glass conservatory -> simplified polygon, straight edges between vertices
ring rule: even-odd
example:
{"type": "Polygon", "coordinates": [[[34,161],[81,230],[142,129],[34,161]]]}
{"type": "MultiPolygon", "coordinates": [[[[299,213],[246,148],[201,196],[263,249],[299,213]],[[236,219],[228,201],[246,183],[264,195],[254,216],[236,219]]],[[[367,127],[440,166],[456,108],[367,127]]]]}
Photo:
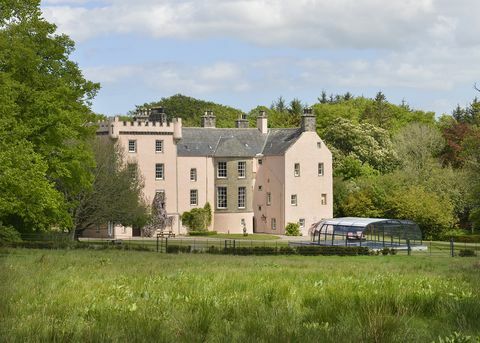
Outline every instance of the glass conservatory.
{"type": "Polygon", "coordinates": [[[345,217],[323,220],[312,225],[310,232],[312,239],[311,244],[328,245],[359,246],[365,246],[374,249],[380,249],[385,247],[399,249],[407,249],[409,245],[413,247],[422,245],[422,234],[418,226],[415,222],[408,220],[373,218],[345,217]]]}

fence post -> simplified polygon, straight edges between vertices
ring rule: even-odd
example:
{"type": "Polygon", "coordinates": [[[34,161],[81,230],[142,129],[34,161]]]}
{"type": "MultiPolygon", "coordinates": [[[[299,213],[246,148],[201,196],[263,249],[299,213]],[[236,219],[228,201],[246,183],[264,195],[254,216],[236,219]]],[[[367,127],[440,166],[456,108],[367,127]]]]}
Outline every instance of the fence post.
{"type": "Polygon", "coordinates": [[[452,237],[450,240],[450,245],[451,257],[454,257],[455,253],[454,255],[454,240],[452,237]]]}
{"type": "Polygon", "coordinates": [[[407,239],[407,248],[408,254],[410,257],[411,253],[411,248],[410,239],[407,239]]]}
{"type": "Polygon", "coordinates": [[[156,242],[156,251],[158,254],[159,250],[159,237],[157,233],[156,242]]]}

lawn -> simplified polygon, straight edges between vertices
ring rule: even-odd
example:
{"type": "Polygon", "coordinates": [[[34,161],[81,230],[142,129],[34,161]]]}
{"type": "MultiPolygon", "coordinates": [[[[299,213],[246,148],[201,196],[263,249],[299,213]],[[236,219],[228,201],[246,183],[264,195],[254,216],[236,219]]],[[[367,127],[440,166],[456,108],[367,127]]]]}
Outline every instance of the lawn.
{"type": "Polygon", "coordinates": [[[0,341],[84,341],[235,342],[256,341],[273,342],[433,342],[457,332],[462,335],[478,336],[480,332],[480,260],[476,258],[455,258],[431,256],[369,256],[347,257],[253,256],[248,257],[199,254],[159,254],[152,252],[105,250],[53,250],[5,249],[0,251],[0,341]]]}

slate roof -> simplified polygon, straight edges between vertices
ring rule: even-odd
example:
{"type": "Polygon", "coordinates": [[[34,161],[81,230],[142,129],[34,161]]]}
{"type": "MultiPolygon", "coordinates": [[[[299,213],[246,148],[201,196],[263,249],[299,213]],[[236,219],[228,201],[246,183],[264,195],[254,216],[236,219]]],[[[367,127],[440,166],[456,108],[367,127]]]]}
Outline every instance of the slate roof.
{"type": "Polygon", "coordinates": [[[256,128],[241,129],[231,128],[182,128],[182,139],[178,142],[177,149],[179,156],[204,156],[227,157],[253,157],[258,154],[271,155],[281,155],[295,142],[302,133],[301,129],[269,129],[268,134],[263,134],[256,128]]]}

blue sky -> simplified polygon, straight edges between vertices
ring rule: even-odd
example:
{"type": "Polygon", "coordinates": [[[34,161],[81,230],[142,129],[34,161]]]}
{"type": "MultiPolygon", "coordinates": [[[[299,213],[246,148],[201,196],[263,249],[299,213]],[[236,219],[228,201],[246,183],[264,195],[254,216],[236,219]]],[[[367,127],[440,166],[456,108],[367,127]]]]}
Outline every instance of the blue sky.
{"type": "Polygon", "coordinates": [[[41,5],[46,19],[57,24],[59,31],[69,34],[76,42],[76,51],[73,56],[88,79],[101,83],[102,88],[93,104],[93,110],[108,115],[124,114],[138,105],[179,93],[232,106],[247,111],[258,105],[268,105],[280,95],[289,100],[296,97],[308,104],[313,104],[324,88],[329,93],[350,93],[372,97],[381,89],[392,103],[399,103],[404,99],[414,108],[434,111],[438,114],[450,112],[458,103],[464,106],[476,96],[473,84],[480,81],[480,23],[476,16],[480,11],[480,2],[468,0],[401,0],[388,2],[383,0],[275,0],[207,0],[199,1],[177,0],[44,0],[41,5]]]}

